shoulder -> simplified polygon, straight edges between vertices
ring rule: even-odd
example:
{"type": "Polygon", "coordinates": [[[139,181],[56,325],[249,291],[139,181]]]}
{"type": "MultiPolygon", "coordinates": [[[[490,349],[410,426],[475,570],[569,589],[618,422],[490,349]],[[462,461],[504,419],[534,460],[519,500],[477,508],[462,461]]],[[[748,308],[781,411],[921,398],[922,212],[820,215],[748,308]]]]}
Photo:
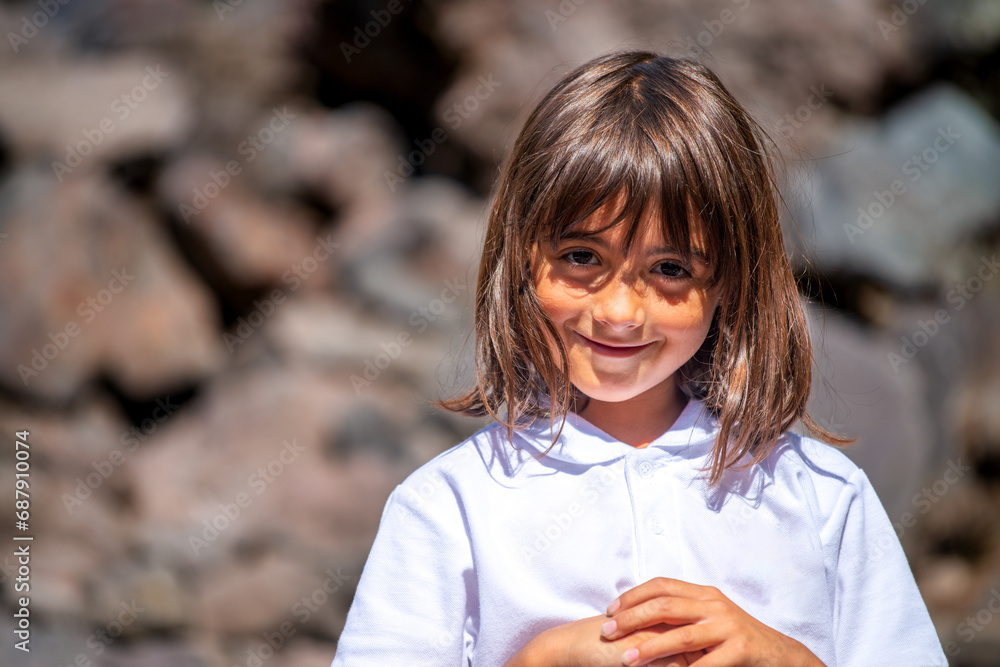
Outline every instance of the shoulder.
{"type": "Polygon", "coordinates": [[[425,501],[440,501],[447,499],[460,502],[472,490],[480,488],[491,479],[508,476],[513,473],[512,452],[516,452],[509,444],[503,424],[494,422],[482,428],[457,444],[438,454],[418,467],[404,479],[393,493],[399,500],[414,499],[421,504],[425,501]]]}
{"type": "Polygon", "coordinates": [[[761,464],[776,487],[784,490],[810,505],[814,516],[821,525],[826,525],[834,518],[847,512],[857,498],[868,494],[871,485],[864,471],[845,454],[844,450],[803,434],[790,431],[782,435],[774,449],[761,464]]]}
{"type": "Polygon", "coordinates": [[[845,453],[843,448],[838,448],[806,435],[791,431],[782,435],[774,449],[766,459],[773,470],[792,474],[807,475],[822,480],[829,480],[826,484],[836,487],[846,483],[861,470],[845,453]]]}

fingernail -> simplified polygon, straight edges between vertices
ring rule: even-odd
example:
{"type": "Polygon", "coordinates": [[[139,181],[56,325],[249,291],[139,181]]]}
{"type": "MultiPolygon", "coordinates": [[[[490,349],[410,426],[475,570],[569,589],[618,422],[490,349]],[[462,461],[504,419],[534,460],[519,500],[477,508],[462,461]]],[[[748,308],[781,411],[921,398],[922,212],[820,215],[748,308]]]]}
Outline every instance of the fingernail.
{"type": "Polygon", "coordinates": [[[612,614],[619,609],[620,605],[620,601],[616,598],[608,607],[606,612],[608,615],[612,614]]]}
{"type": "Polygon", "coordinates": [[[615,620],[611,620],[604,623],[601,627],[601,633],[606,636],[609,636],[613,634],[617,628],[617,624],[615,620]]]}
{"type": "Polygon", "coordinates": [[[622,659],[623,664],[628,665],[633,665],[637,661],[639,653],[638,649],[632,648],[627,651],[623,654],[622,659]]]}

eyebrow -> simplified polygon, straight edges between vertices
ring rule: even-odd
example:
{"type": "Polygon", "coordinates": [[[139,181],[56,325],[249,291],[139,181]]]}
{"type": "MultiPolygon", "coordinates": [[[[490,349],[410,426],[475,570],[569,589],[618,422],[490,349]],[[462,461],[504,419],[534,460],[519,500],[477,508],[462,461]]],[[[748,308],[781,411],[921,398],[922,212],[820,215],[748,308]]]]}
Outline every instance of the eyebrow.
{"type": "MultiPolygon", "coordinates": [[[[562,236],[563,240],[586,240],[592,242],[605,250],[609,250],[609,245],[604,239],[592,232],[576,231],[569,231],[562,236]]],[[[666,254],[683,254],[671,245],[662,245],[653,248],[648,251],[647,255],[666,254]]],[[[692,247],[691,254],[705,264],[709,264],[708,257],[704,251],[696,247],[692,247]]]]}

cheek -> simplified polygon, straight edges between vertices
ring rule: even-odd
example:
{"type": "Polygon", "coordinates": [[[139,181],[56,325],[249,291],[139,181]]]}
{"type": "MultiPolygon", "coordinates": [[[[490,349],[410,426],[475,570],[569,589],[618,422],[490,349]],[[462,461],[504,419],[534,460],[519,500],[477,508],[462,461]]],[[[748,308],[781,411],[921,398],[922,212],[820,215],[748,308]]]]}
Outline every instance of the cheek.
{"type": "Polygon", "coordinates": [[[657,319],[671,326],[686,328],[700,329],[703,325],[707,327],[711,321],[713,313],[713,302],[697,294],[691,294],[681,301],[659,303],[657,307],[657,319]]]}
{"type": "Polygon", "coordinates": [[[555,325],[569,318],[579,307],[578,301],[568,296],[565,291],[556,288],[546,281],[541,281],[535,289],[541,309],[555,325]]]}
{"type": "MultiPolygon", "coordinates": [[[[535,284],[535,291],[539,306],[542,312],[555,328],[565,348],[569,344],[562,326],[565,321],[571,317],[568,301],[557,291],[552,290],[551,286],[544,281],[535,284]]],[[[549,330],[543,323],[539,321],[538,326],[547,346],[551,358],[554,363],[559,364],[558,353],[558,347],[549,330]]]]}

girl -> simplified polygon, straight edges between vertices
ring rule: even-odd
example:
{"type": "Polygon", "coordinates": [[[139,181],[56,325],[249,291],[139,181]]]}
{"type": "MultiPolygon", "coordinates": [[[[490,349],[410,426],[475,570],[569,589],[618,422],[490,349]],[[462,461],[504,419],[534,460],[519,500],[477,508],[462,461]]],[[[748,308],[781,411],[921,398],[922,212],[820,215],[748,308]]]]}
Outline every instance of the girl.
{"type": "Polygon", "coordinates": [[[332,667],[440,666],[783,665],[947,665],[946,660],[896,535],[865,474],[833,446],[850,442],[820,429],[804,410],[810,385],[811,350],[804,313],[782,244],[770,140],[709,69],[693,61],[625,51],[598,58],[571,72],[546,95],[525,123],[501,176],[480,264],[476,298],[477,384],[470,394],[435,405],[467,415],[491,415],[496,422],[420,467],[391,493],[347,618],[332,667]],[[788,430],[800,420],[818,440],[788,430]]]}

